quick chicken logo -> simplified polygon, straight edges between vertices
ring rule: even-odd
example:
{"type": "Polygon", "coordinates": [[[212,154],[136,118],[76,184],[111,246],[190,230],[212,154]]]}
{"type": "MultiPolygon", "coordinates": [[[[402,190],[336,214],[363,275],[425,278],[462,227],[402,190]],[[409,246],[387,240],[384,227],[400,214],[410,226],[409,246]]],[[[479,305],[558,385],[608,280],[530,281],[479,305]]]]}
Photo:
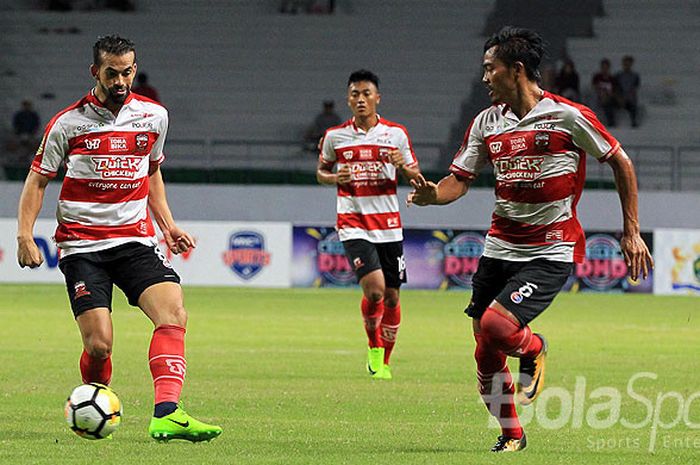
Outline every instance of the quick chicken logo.
{"type": "Polygon", "coordinates": [[[105,156],[92,157],[92,161],[95,166],[95,171],[99,174],[102,179],[135,179],[139,171],[143,158],[132,156],[117,157],[105,156]]]}
{"type": "Polygon", "coordinates": [[[516,157],[505,159],[498,159],[493,161],[498,173],[498,180],[532,180],[537,178],[542,171],[542,165],[544,161],[544,157],[522,156],[524,157],[516,157]]]}

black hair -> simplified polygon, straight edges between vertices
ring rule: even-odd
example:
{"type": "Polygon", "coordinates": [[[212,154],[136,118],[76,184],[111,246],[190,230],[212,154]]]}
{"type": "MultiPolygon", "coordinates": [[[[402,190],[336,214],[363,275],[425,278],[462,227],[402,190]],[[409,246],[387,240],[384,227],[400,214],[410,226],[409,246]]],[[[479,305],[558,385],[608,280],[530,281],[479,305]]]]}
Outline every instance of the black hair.
{"type": "Polygon", "coordinates": [[[350,74],[347,85],[349,86],[353,83],[364,81],[368,81],[373,83],[378,90],[379,88],[379,79],[377,75],[370,71],[365,69],[360,69],[350,74]]]}
{"type": "Polygon", "coordinates": [[[107,36],[99,37],[93,47],[93,63],[97,66],[101,65],[102,58],[101,53],[106,53],[116,55],[122,55],[131,52],[135,52],[135,47],[133,42],[128,39],[123,38],[117,35],[111,35],[107,36]]]}
{"type": "Polygon", "coordinates": [[[541,78],[539,67],[540,63],[545,52],[545,45],[541,36],[533,30],[510,26],[506,26],[486,40],[484,47],[484,52],[497,45],[495,52],[495,57],[503,61],[506,65],[511,66],[517,62],[521,62],[525,69],[528,79],[538,82],[541,78]]]}

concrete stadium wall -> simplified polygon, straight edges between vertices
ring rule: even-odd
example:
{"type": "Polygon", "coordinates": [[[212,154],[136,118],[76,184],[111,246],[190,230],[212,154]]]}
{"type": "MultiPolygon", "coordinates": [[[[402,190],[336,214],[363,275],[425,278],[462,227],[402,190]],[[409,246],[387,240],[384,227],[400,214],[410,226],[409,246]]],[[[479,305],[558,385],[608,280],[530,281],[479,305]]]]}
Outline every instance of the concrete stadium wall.
{"type": "MultiPolygon", "coordinates": [[[[169,184],[167,195],[176,220],[255,221],[286,221],[299,224],[333,224],[335,217],[335,192],[333,188],[318,186],[297,186],[197,185],[169,184]]],[[[464,198],[449,206],[419,208],[402,206],[402,219],[406,227],[432,227],[489,228],[494,198],[492,189],[474,189],[464,198]]],[[[689,228],[700,229],[700,217],[698,213],[700,193],[642,192],[640,196],[640,219],[643,230],[655,228],[689,228]]],[[[621,228],[621,214],[617,193],[613,191],[585,190],[579,205],[579,217],[585,229],[594,230],[612,230],[621,228]]],[[[22,184],[17,182],[0,182],[0,218],[15,218],[22,184]]],[[[40,218],[53,218],[60,185],[54,182],[49,185],[40,218]]],[[[410,189],[402,187],[398,192],[403,200],[410,189]]]]}

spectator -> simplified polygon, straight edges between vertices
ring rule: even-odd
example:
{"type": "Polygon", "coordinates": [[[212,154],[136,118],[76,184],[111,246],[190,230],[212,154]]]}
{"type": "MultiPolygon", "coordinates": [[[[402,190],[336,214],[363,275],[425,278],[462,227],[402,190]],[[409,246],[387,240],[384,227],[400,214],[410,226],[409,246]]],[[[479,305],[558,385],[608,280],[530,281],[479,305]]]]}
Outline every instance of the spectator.
{"type": "Polygon", "coordinates": [[[600,70],[592,77],[592,85],[597,97],[597,103],[604,113],[609,127],[615,127],[616,123],[615,116],[615,90],[617,86],[615,81],[615,77],[610,73],[610,62],[606,57],[600,61],[600,70]]]}
{"type": "Polygon", "coordinates": [[[156,102],[160,103],[159,95],[157,89],[152,86],[148,83],[148,75],[143,72],[137,74],[136,80],[138,84],[131,89],[131,91],[140,95],[147,97],[156,102]]]}
{"type": "Polygon", "coordinates": [[[567,59],[564,63],[555,80],[555,92],[570,100],[578,102],[580,100],[579,77],[572,60],[567,59]]]}
{"type": "Polygon", "coordinates": [[[634,63],[634,57],[627,55],[622,58],[622,70],[614,76],[617,84],[617,92],[619,104],[629,112],[632,127],[638,127],[637,111],[638,107],[638,89],[641,82],[639,74],[631,69],[634,63]]]}
{"type": "Polygon", "coordinates": [[[13,120],[13,124],[14,132],[23,144],[27,143],[27,144],[35,140],[40,124],[40,119],[38,113],[33,108],[32,102],[29,100],[24,100],[22,103],[22,109],[17,111],[14,115],[13,120]]]}
{"type": "Polygon", "coordinates": [[[313,123],[307,130],[305,136],[305,143],[307,150],[314,151],[317,149],[320,138],[323,137],[328,128],[339,125],[342,121],[340,117],[334,110],[334,102],[331,100],[327,100],[323,102],[323,110],[315,118],[313,123]]]}

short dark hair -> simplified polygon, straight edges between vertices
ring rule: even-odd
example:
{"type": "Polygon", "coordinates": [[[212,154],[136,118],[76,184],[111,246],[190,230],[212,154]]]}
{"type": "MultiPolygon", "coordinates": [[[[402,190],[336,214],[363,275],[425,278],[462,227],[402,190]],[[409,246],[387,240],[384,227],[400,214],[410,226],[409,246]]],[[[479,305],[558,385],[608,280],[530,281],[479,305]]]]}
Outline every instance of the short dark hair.
{"type": "Polygon", "coordinates": [[[93,64],[100,66],[102,59],[101,55],[103,52],[115,55],[122,55],[131,52],[135,52],[135,47],[133,42],[128,39],[115,35],[111,35],[107,36],[99,37],[98,38],[93,47],[93,64]]]}
{"type": "Polygon", "coordinates": [[[368,81],[373,83],[378,90],[379,88],[379,79],[377,75],[370,71],[365,69],[360,69],[350,74],[348,81],[347,86],[349,86],[353,83],[364,81],[368,81]]]}
{"type": "Polygon", "coordinates": [[[517,62],[521,62],[525,69],[527,77],[531,80],[538,81],[541,79],[539,68],[540,63],[545,52],[545,45],[541,36],[533,30],[509,26],[505,26],[498,32],[489,37],[485,43],[484,48],[484,52],[497,45],[495,53],[495,57],[503,61],[506,65],[511,66],[517,62]]]}

